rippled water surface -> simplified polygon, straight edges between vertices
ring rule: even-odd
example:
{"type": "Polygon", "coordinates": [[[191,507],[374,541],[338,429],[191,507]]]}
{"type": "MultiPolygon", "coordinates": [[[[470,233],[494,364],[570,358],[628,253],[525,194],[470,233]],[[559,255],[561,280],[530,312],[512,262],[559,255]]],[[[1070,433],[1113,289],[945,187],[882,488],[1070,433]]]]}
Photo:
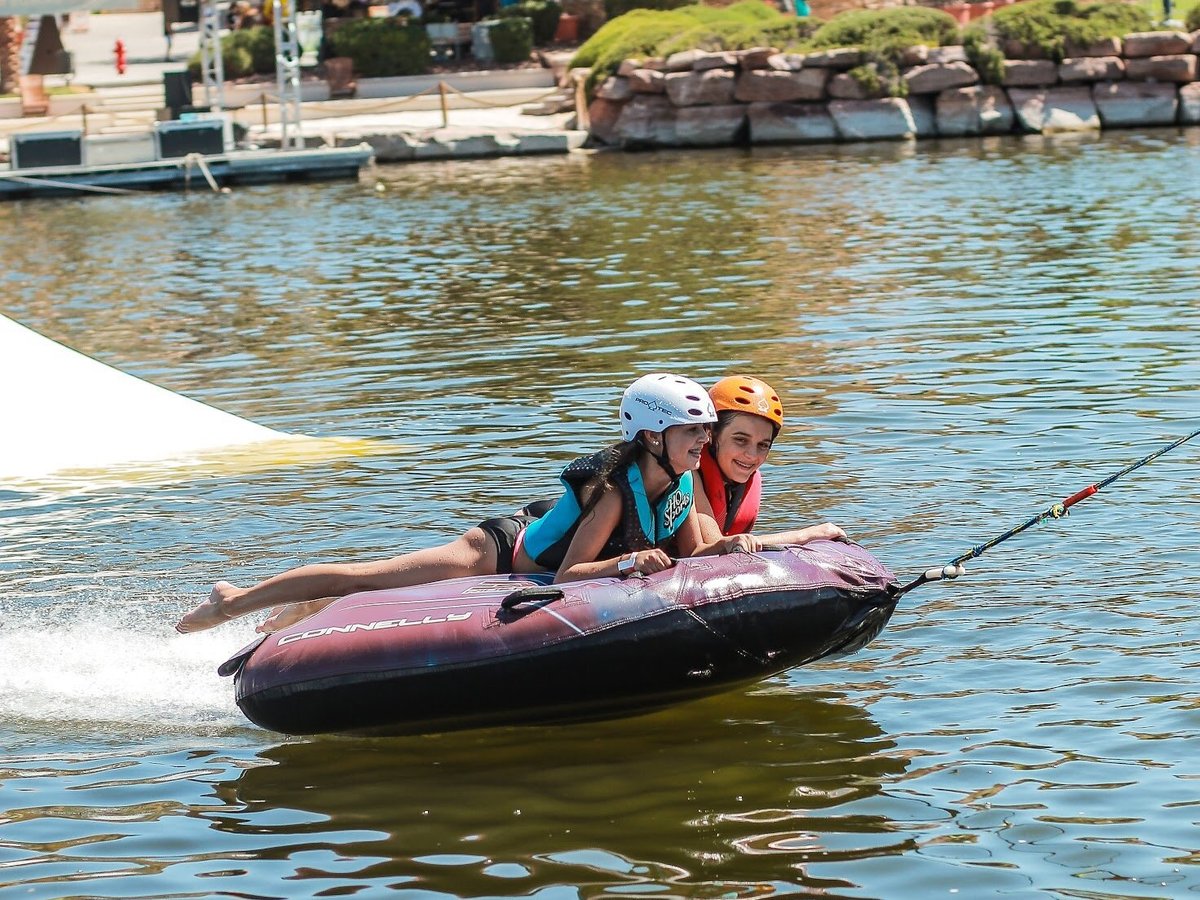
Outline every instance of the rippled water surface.
{"type": "MultiPolygon", "coordinates": [[[[679,370],[706,381],[740,369],[763,374],[782,391],[791,423],[770,461],[764,526],[835,520],[904,576],[942,562],[1200,425],[1200,136],[1166,130],[1070,140],[1035,139],[801,150],[549,158],[384,168],[359,183],[243,189],[228,197],[169,195],[12,203],[0,208],[0,311],[62,342],[142,377],[282,431],[374,440],[388,453],[63,490],[11,485],[0,499],[0,897],[369,896],[755,896],[775,892],[850,897],[1180,897],[1200,894],[1200,694],[1196,628],[1200,441],[1180,447],[1052,522],[991,550],[963,580],[910,593],[883,634],[859,655],[791,672],[751,688],[628,721],[385,739],[287,739],[249,726],[214,667],[252,635],[252,621],[182,638],[169,626],[221,576],[245,583],[307,560],[374,557],[433,544],[550,489],[563,462],[614,437],[617,392],[643,371],[679,370]]],[[[3,441],[17,441],[38,422],[6,422],[3,441]]]]}

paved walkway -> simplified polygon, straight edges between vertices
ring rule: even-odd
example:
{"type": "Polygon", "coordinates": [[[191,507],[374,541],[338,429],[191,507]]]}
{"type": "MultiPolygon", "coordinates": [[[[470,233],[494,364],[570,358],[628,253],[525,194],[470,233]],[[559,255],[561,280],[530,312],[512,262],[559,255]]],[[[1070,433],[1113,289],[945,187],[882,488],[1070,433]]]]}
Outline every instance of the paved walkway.
{"type": "MultiPolygon", "coordinates": [[[[163,83],[163,72],[183,70],[189,58],[198,51],[199,33],[195,26],[183,26],[192,30],[174,32],[169,56],[163,29],[163,16],[159,13],[92,13],[85,18],[86,31],[74,31],[69,27],[62,31],[64,47],[73,54],[75,70],[73,83],[98,88],[163,83]],[[125,45],[127,57],[126,73],[120,76],[116,71],[114,47],[118,38],[125,45]]],[[[51,76],[47,79],[50,84],[64,83],[61,76],[51,76]]]]}
{"type": "MultiPolygon", "coordinates": [[[[522,134],[559,135],[577,147],[583,136],[565,129],[572,114],[522,115],[519,107],[547,94],[545,85],[534,88],[509,88],[494,91],[488,100],[511,105],[478,107],[463,98],[453,98],[446,128],[436,95],[405,99],[401,95],[303,103],[302,128],[306,135],[321,135],[334,140],[338,135],[404,132],[421,141],[462,142],[478,136],[509,140],[522,134]]],[[[128,107],[130,95],[140,95],[147,108],[162,106],[163,72],[182,70],[198,48],[198,31],[174,32],[169,56],[160,13],[93,13],[86,18],[85,30],[63,29],[63,45],[74,54],[75,73],[70,83],[92,87],[96,92],[96,105],[102,107],[105,98],[126,98],[121,102],[128,107]],[[124,76],[116,73],[113,49],[118,38],[126,45],[127,67],[124,76]]],[[[47,119],[0,119],[0,144],[6,144],[7,133],[79,126],[76,116],[47,119]]],[[[264,124],[257,104],[248,104],[234,116],[249,127],[252,140],[278,138],[278,125],[264,124]]],[[[63,76],[47,76],[48,85],[64,84],[68,79],[63,76]]],[[[487,90],[487,73],[478,73],[479,90],[487,90]]],[[[369,80],[376,92],[387,80],[369,80]]],[[[498,72],[495,83],[498,88],[506,76],[498,72]]],[[[274,104],[268,106],[269,119],[275,119],[274,104]]],[[[149,120],[140,127],[150,128],[149,120]]]]}

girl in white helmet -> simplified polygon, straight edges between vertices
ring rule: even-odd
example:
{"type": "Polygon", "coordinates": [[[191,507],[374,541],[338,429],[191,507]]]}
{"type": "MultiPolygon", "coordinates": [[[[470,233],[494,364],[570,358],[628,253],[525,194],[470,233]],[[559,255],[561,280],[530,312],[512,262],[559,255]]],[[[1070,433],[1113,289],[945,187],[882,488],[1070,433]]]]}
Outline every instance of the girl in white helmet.
{"type": "Polygon", "coordinates": [[[451,543],[376,562],[310,565],[287,571],[247,589],[218,581],[208,599],[183,617],[175,628],[186,634],[264,609],[279,607],[258,630],[273,631],[304,618],[345,594],[423,584],[458,577],[555,571],[557,581],[658,572],[672,565],[671,556],[688,556],[750,548],[750,537],[741,534],[704,543],[693,499],[692,472],[697,469],[716,413],[707,392],[692,380],[666,373],[640,377],[623,393],[620,409],[623,441],[569,464],[562,474],[564,494],[541,518],[525,513],[486,520],[451,543]]]}

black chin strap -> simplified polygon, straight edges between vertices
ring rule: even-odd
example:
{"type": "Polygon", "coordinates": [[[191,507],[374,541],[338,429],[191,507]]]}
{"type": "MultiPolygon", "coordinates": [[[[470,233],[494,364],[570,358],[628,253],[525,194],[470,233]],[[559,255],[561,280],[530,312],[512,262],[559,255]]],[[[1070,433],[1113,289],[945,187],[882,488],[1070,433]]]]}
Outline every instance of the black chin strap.
{"type": "Polygon", "coordinates": [[[665,438],[663,438],[663,451],[661,455],[655,452],[646,442],[639,432],[638,439],[643,449],[656,461],[669,477],[670,481],[669,491],[675,489],[678,485],[682,476],[680,473],[676,473],[668,460],[665,448],[665,438]]]}

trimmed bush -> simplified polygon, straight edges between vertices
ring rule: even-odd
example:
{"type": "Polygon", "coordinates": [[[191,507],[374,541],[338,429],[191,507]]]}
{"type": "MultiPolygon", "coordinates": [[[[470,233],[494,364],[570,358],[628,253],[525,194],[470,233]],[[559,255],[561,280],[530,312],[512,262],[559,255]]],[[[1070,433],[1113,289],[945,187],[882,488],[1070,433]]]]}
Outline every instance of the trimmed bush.
{"type": "Polygon", "coordinates": [[[1073,0],[1028,0],[1022,3],[1000,9],[991,16],[991,29],[1001,49],[1011,43],[1023,54],[1062,61],[1067,43],[1088,44],[1104,38],[1119,37],[1129,33],[1151,30],[1154,26],[1145,8],[1113,0],[1090,3],[1073,0]]]}
{"type": "MultiPolygon", "coordinates": [[[[228,34],[221,40],[221,48],[223,72],[225,80],[232,80],[245,77],[253,73],[253,60],[249,51],[243,46],[235,45],[227,40],[228,34]]],[[[201,81],[201,62],[199,53],[195,53],[188,61],[187,70],[192,81],[197,82],[201,81]]]]}
{"type": "Polygon", "coordinates": [[[488,31],[496,62],[501,64],[522,62],[528,60],[533,48],[533,28],[530,19],[522,17],[512,17],[497,20],[488,31]]]}
{"type": "Polygon", "coordinates": [[[733,50],[759,46],[774,46],[780,49],[793,49],[814,32],[819,23],[814,19],[785,16],[758,0],[743,0],[729,7],[717,8],[693,4],[666,11],[636,9],[609,21],[581,46],[570,64],[574,67],[590,67],[589,88],[615,72],[624,59],[664,56],[677,51],[697,48],[709,50],[733,50]]]}
{"type": "Polygon", "coordinates": [[[261,74],[270,74],[276,72],[274,31],[272,27],[260,25],[234,31],[222,37],[223,44],[227,41],[233,46],[245,49],[250,54],[252,71],[261,74]]]}
{"type": "Polygon", "coordinates": [[[901,77],[901,58],[904,51],[918,44],[933,46],[957,43],[960,34],[956,20],[942,10],[919,7],[905,7],[875,10],[855,10],[842,13],[819,28],[803,48],[809,50],[856,47],[864,53],[865,63],[849,73],[872,96],[904,97],[908,92],[907,84],[901,77]]]}
{"type": "Polygon", "coordinates": [[[551,43],[554,38],[562,11],[562,6],[554,0],[520,0],[522,1],[502,8],[498,14],[500,18],[523,17],[531,20],[534,45],[540,46],[551,43]]]}
{"type": "Polygon", "coordinates": [[[339,27],[328,38],[331,56],[347,56],[353,59],[354,71],[361,77],[377,77],[422,74],[428,71],[430,63],[431,42],[422,24],[401,24],[397,18],[379,18],[351,19],[339,27]]]}
{"type": "Polygon", "coordinates": [[[958,25],[954,18],[942,10],[922,7],[903,7],[889,9],[848,11],[833,18],[816,30],[805,49],[828,49],[842,47],[856,47],[866,51],[890,52],[897,49],[901,50],[920,44],[935,46],[958,43],[959,35],[958,25]]]}

